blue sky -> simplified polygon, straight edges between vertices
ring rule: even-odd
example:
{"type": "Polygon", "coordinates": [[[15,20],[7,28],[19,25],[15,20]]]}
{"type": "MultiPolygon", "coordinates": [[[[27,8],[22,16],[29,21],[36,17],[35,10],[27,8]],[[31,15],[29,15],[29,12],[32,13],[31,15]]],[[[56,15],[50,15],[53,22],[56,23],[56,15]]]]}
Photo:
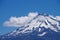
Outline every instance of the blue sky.
{"type": "Polygon", "coordinates": [[[39,13],[45,12],[46,14],[50,14],[55,16],[59,15],[60,17],[60,0],[0,0],[0,35],[2,35],[12,31],[18,28],[14,27],[7,27],[3,26],[3,23],[8,20],[11,16],[17,16],[18,17],[28,15],[29,12],[36,12],[37,11],[39,13]]]}

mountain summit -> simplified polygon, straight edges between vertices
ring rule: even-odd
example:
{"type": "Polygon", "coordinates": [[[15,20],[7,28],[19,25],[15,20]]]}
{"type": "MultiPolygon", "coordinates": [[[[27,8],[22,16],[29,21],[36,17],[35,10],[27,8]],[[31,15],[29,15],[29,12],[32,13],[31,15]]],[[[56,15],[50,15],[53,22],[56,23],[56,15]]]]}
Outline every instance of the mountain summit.
{"type": "Polygon", "coordinates": [[[53,32],[57,33],[60,32],[60,16],[55,16],[43,14],[33,13],[29,13],[29,15],[28,16],[20,17],[11,17],[10,20],[5,22],[4,25],[7,26],[13,26],[17,27],[18,25],[18,29],[17,29],[12,32],[5,35],[6,36],[8,37],[13,36],[13,37],[21,35],[25,35],[26,33],[26,35],[31,34],[35,35],[33,33],[39,32],[38,33],[38,34],[36,35],[41,37],[48,34],[48,32],[52,31],[53,32]]]}

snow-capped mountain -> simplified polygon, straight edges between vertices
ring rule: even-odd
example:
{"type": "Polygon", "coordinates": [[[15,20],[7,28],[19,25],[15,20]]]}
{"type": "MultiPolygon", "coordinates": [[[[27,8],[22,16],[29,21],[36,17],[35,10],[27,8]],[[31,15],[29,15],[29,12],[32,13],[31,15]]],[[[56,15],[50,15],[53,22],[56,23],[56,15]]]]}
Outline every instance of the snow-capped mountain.
{"type": "Polygon", "coordinates": [[[26,20],[26,24],[20,27],[12,32],[7,34],[6,36],[8,37],[13,36],[14,37],[15,36],[19,36],[20,35],[32,33],[33,34],[32,32],[37,31],[38,31],[37,37],[38,36],[40,36],[41,37],[48,34],[48,30],[49,32],[50,30],[57,33],[60,32],[60,17],[59,16],[55,16],[43,14],[39,14],[37,15],[36,15],[30,20],[27,22],[26,20]]]}
{"type": "MultiPolygon", "coordinates": [[[[30,20],[28,23],[30,22],[22,27],[21,27],[16,30],[15,30],[9,34],[8,34],[8,37],[9,35],[18,35],[19,33],[29,33],[29,32],[32,32],[33,30],[36,30],[37,27],[39,32],[41,32],[41,30],[44,30],[44,27],[45,29],[49,29],[56,32],[59,32],[60,29],[60,22],[59,22],[60,20],[50,15],[46,15],[46,14],[40,14],[35,16],[32,20],[30,20]],[[42,29],[43,28],[43,29],[42,29]]],[[[46,34],[46,32],[44,32],[41,34],[42,37],[44,35],[46,34]]]]}

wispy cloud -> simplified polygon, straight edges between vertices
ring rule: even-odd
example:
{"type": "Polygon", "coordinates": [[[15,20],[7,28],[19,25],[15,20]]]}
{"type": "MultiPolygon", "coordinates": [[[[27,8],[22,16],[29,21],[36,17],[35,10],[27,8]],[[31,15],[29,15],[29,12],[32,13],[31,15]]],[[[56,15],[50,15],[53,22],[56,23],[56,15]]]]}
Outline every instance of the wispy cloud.
{"type": "Polygon", "coordinates": [[[33,18],[37,16],[39,14],[36,12],[30,12],[27,16],[15,17],[12,16],[12,18],[11,16],[9,20],[4,22],[4,26],[11,27],[18,27],[28,24],[28,22],[30,22],[33,18]]]}

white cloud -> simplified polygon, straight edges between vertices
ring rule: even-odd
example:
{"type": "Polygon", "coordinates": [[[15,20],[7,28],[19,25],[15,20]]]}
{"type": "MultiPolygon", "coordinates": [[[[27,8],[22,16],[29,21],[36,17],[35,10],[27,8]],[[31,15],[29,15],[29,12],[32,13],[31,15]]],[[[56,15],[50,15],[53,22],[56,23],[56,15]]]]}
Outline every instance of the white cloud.
{"type": "Polygon", "coordinates": [[[23,26],[27,24],[29,23],[27,22],[30,22],[33,18],[37,16],[39,14],[36,12],[30,12],[28,15],[28,16],[16,17],[12,17],[14,16],[10,17],[10,19],[9,20],[4,22],[4,26],[13,27],[11,26],[15,27],[18,27],[23,26]]]}

